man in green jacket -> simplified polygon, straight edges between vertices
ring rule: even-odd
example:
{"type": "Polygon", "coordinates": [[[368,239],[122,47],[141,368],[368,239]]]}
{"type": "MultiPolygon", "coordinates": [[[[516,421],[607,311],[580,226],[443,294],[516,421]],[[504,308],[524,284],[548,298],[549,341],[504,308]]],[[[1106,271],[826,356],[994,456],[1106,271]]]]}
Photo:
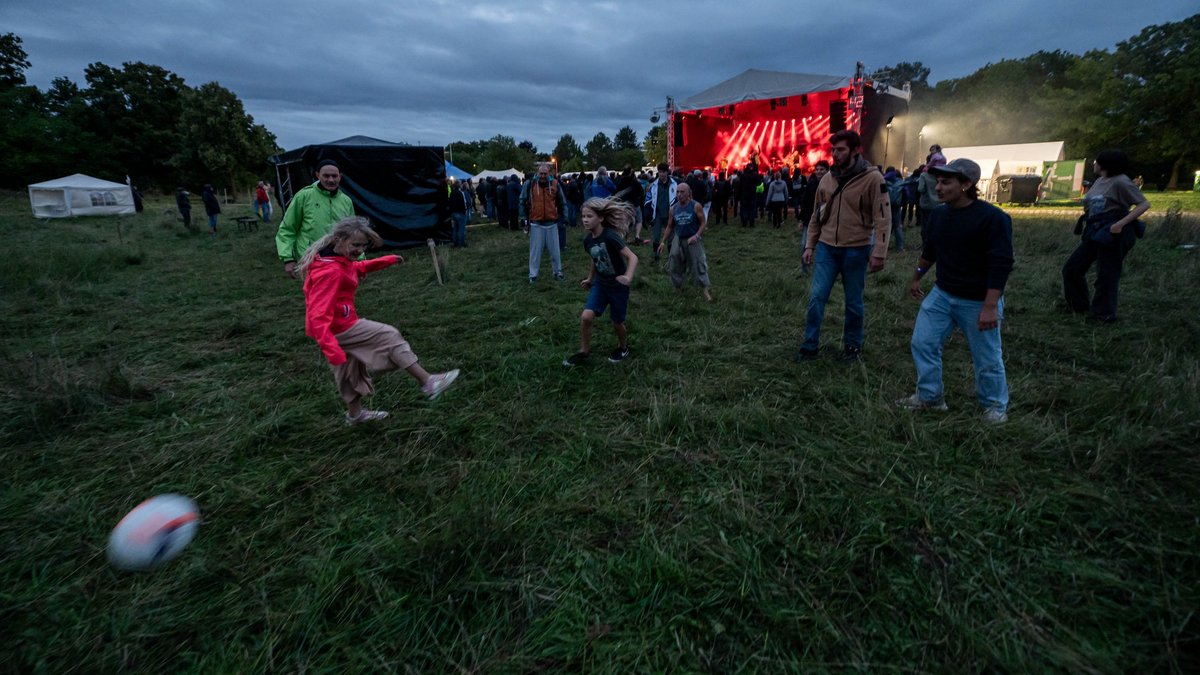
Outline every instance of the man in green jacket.
{"type": "Polygon", "coordinates": [[[355,214],[353,204],[349,197],[338,189],[342,177],[340,169],[334,160],[323,160],[317,165],[316,182],[297,191],[289,205],[277,231],[276,240],[277,252],[284,265],[284,273],[294,278],[296,262],[312,244],[328,233],[335,222],[355,214]]]}

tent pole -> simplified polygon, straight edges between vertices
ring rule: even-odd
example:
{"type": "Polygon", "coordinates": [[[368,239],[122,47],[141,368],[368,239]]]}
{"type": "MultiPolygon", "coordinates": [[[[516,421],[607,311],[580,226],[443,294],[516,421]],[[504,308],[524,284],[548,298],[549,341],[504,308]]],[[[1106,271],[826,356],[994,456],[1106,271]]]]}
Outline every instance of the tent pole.
{"type": "Polygon", "coordinates": [[[438,262],[435,241],[430,237],[427,242],[431,255],[433,264],[439,285],[443,285],[442,274],[441,276],[440,266],[438,262]]]}

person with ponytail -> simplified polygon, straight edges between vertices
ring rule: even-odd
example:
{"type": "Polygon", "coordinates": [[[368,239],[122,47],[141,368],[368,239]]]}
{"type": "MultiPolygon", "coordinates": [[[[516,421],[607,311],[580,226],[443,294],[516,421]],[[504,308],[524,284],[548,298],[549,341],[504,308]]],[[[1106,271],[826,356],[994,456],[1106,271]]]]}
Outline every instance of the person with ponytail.
{"type": "Polygon", "coordinates": [[[360,261],[364,251],[383,242],[364,217],[350,216],[335,223],[331,231],[310,246],[296,265],[296,273],[302,279],[306,303],[305,333],[315,340],[332,368],[335,381],[346,408],[345,421],[348,425],[387,418],[387,411],[363,409],[361,399],[374,393],[372,373],[403,369],[418,381],[424,394],[431,399],[436,398],[455,381],[459,373],[458,369],[432,375],[420,366],[408,343],[395,327],[358,317],[354,303],[355,293],[360,282],[366,275],[403,262],[403,258],[394,254],[360,261]]]}

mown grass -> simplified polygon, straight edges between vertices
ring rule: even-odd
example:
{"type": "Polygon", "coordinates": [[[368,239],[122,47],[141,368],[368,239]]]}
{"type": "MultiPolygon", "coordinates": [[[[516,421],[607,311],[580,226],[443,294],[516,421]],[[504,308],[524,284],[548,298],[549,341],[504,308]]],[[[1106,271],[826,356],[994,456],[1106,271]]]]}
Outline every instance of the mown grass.
{"type": "MultiPolygon", "coordinates": [[[[0,459],[5,467],[0,506],[2,662],[8,670],[56,672],[202,671],[605,672],[1195,672],[1200,666],[1196,611],[1200,606],[1199,321],[1193,300],[1200,259],[1174,243],[1200,234],[1196,222],[1181,216],[1168,237],[1153,230],[1129,257],[1118,325],[1095,326],[1061,310],[1058,270],[1074,243],[1070,218],[1019,217],[1004,339],[1013,403],[1010,424],[991,429],[978,423],[969,358],[959,337],[947,349],[948,414],[912,415],[890,405],[914,386],[908,342],[917,305],[902,296],[916,253],[898,253],[868,284],[867,360],[793,365],[807,290],[791,230],[716,228],[707,239],[716,303],[674,294],[645,251],[630,310],[631,360],[565,371],[558,362],[575,348],[583,293],[574,282],[527,284],[523,235],[473,227],[468,249],[446,253],[450,282],[438,287],[427,250],[408,251],[410,264],[371,276],[358,295],[363,315],[399,325],[429,369],[463,368],[462,384],[431,405],[402,373],[380,376],[374,403],[394,413],[380,425],[345,429],[327,368],[304,331],[301,292],[274,260],[270,233],[187,234],[153,203],[147,214],[116,220],[33,221],[22,194],[0,197],[0,230],[10,247],[0,280],[0,459]],[[117,573],[103,560],[106,535],[125,511],[147,496],[170,491],[191,495],[204,512],[199,536],[181,558],[150,574],[117,573]]],[[[824,329],[828,353],[837,350],[842,303],[836,290],[824,329]]],[[[566,255],[568,278],[581,277],[587,257],[574,242],[566,255]]],[[[602,321],[595,342],[598,354],[611,348],[611,332],[602,321]]]]}

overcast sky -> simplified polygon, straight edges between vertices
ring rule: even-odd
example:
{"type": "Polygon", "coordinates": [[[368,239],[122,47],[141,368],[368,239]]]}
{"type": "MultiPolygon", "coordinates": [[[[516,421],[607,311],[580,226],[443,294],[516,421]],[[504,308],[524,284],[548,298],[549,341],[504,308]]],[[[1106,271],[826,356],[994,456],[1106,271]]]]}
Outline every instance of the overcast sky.
{"type": "Polygon", "coordinates": [[[988,63],[1057,48],[1074,53],[1110,48],[1149,25],[1178,21],[1196,12],[1196,0],[1096,0],[1086,3],[1049,0],[985,1],[955,4],[865,0],[836,2],[697,0],[674,2],[547,0],[389,2],[381,0],[235,2],[231,0],[66,2],[53,0],[0,0],[0,31],[20,35],[32,65],[26,76],[44,90],[54,77],[65,76],[82,84],[84,66],[97,61],[113,66],[135,61],[158,65],[183,77],[191,87],[215,81],[239,95],[248,113],[274,133],[285,150],[357,134],[431,146],[508,135],[550,153],[561,134],[570,132],[582,146],[599,130],[611,136],[628,124],[642,137],[651,126],[648,117],[671,95],[683,99],[750,68],[849,76],[860,59],[870,69],[916,60],[931,68],[930,82],[967,75],[988,63]]]}

